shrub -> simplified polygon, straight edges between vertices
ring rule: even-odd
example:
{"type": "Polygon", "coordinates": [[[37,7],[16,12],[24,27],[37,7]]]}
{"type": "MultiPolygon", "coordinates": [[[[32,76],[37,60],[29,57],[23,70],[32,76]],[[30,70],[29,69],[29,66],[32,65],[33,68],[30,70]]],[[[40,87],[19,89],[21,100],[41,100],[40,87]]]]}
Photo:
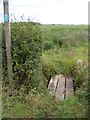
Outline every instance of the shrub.
{"type": "Polygon", "coordinates": [[[53,42],[51,41],[45,41],[44,44],[44,50],[48,50],[52,48],[53,48],[53,42]]]}
{"type": "MultiPolygon", "coordinates": [[[[27,23],[12,23],[11,26],[11,39],[12,43],[11,50],[12,59],[13,73],[14,73],[13,76],[14,81],[15,79],[16,86],[19,85],[25,84],[23,85],[28,86],[29,86],[28,83],[33,83],[39,79],[37,76],[37,74],[40,68],[40,59],[42,47],[41,34],[40,30],[40,26],[39,24],[27,23]]],[[[5,52],[6,52],[5,47],[5,40],[3,36],[3,67],[5,67],[6,63],[6,59],[5,52]]],[[[4,78],[5,76],[6,68],[3,69],[5,70],[4,74],[4,78]]],[[[3,35],[4,37],[4,34],[3,35]]]]}
{"type": "Polygon", "coordinates": [[[60,38],[59,42],[59,46],[62,47],[64,43],[63,42],[60,38]]]}

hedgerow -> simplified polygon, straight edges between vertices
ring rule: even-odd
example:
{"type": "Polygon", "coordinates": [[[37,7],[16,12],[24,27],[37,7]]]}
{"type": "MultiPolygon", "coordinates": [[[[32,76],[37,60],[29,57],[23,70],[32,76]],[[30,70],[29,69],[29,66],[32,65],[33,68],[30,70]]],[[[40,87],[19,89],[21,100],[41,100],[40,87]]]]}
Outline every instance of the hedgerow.
{"type": "MultiPolygon", "coordinates": [[[[31,86],[36,85],[33,83],[38,82],[39,78],[40,66],[40,58],[42,49],[42,45],[41,32],[40,27],[41,25],[37,23],[33,23],[32,22],[28,23],[11,23],[11,50],[12,60],[13,74],[13,78],[15,82],[16,87],[17,87],[23,84],[29,88],[31,86]],[[30,85],[31,84],[33,85],[30,85]]],[[[8,82],[7,75],[7,69],[6,56],[6,52],[5,41],[4,26],[3,29],[3,43],[2,47],[3,51],[3,76],[4,82],[8,82]]]]}

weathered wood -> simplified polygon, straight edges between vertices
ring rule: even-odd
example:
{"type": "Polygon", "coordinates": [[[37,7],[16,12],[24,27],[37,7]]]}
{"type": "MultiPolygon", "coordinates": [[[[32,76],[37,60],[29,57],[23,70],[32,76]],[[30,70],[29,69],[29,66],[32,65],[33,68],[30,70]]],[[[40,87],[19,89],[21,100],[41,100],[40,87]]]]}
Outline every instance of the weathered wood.
{"type": "Polygon", "coordinates": [[[51,78],[50,82],[48,86],[49,93],[53,95],[55,95],[57,100],[63,100],[68,97],[71,96],[75,95],[74,94],[73,81],[71,78],[66,78],[62,75],[56,75],[55,77],[51,78]]]}
{"type": "Polygon", "coordinates": [[[73,96],[74,94],[73,84],[73,80],[70,78],[66,78],[66,98],[70,96],[73,96]]]}
{"type": "Polygon", "coordinates": [[[50,82],[48,86],[48,89],[50,94],[55,95],[56,88],[58,79],[58,75],[54,76],[56,77],[51,78],[50,82]]]}
{"type": "Polygon", "coordinates": [[[59,100],[63,100],[64,99],[65,89],[65,77],[63,75],[59,75],[58,78],[58,83],[56,93],[55,95],[57,99],[58,97],[59,100]]]}
{"type": "Polygon", "coordinates": [[[6,50],[7,60],[8,72],[9,82],[10,94],[12,94],[13,88],[13,83],[12,70],[11,56],[11,39],[10,28],[9,15],[9,5],[8,0],[3,2],[4,14],[4,20],[5,24],[4,22],[5,30],[5,36],[6,46],[6,50]]]}

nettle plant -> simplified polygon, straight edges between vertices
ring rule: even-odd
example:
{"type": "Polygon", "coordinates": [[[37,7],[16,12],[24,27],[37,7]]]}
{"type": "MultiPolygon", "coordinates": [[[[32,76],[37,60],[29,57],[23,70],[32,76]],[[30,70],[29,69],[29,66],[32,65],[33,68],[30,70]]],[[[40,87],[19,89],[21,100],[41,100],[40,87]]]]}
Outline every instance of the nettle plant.
{"type": "MultiPolygon", "coordinates": [[[[19,86],[23,84],[26,86],[30,86],[29,87],[34,85],[35,82],[39,82],[36,80],[39,80],[39,74],[38,74],[40,70],[40,59],[42,48],[41,32],[40,28],[40,24],[31,22],[28,23],[18,22],[16,23],[11,23],[11,40],[12,44],[11,49],[12,60],[13,72],[13,76],[16,86],[19,86]],[[33,84],[33,85],[29,85],[32,84],[33,84]]],[[[5,60],[5,52],[4,53],[3,58],[4,56],[3,60],[4,58],[5,60]]],[[[4,45],[3,48],[4,52],[5,50],[5,49],[4,45]]],[[[6,64],[6,61],[4,61],[3,64],[6,64]]]]}

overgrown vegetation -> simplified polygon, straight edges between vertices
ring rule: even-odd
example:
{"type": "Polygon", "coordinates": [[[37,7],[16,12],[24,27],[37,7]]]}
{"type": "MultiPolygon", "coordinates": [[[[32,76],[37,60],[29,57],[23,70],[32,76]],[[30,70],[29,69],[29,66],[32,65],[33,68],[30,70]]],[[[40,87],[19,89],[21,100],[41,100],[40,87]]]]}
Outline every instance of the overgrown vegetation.
{"type": "MultiPolygon", "coordinates": [[[[11,52],[12,56],[12,60],[13,72],[13,76],[15,83],[16,86],[14,87],[20,87],[20,85],[24,85],[29,89],[30,85],[32,87],[35,85],[34,82],[39,80],[39,76],[37,77],[38,73],[39,75],[40,67],[40,59],[42,48],[42,41],[41,37],[40,26],[39,24],[31,23],[12,23],[11,26],[11,32],[12,48],[11,52]]],[[[7,74],[6,56],[4,35],[3,33],[3,57],[3,74],[4,72],[3,78],[5,82],[8,82],[8,80],[6,76],[7,74]]]]}
{"type": "Polygon", "coordinates": [[[49,25],[42,25],[35,23],[12,23],[11,26],[12,51],[13,76],[15,83],[14,95],[11,97],[8,96],[8,81],[7,72],[6,55],[4,33],[4,27],[3,30],[3,84],[3,118],[58,118],[86,118],[88,113],[88,99],[87,101],[88,95],[88,82],[87,78],[88,56],[88,41],[87,26],[71,26],[49,25]],[[75,96],[61,101],[56,100],[55,96],[50,96],[52,95],[48,94],[47,87],[48,81],[51,77],[52,76],[57,74],[62,74],[66,76],[67,77],[73,77],[76,90],[75,92],[75,96]]]}

